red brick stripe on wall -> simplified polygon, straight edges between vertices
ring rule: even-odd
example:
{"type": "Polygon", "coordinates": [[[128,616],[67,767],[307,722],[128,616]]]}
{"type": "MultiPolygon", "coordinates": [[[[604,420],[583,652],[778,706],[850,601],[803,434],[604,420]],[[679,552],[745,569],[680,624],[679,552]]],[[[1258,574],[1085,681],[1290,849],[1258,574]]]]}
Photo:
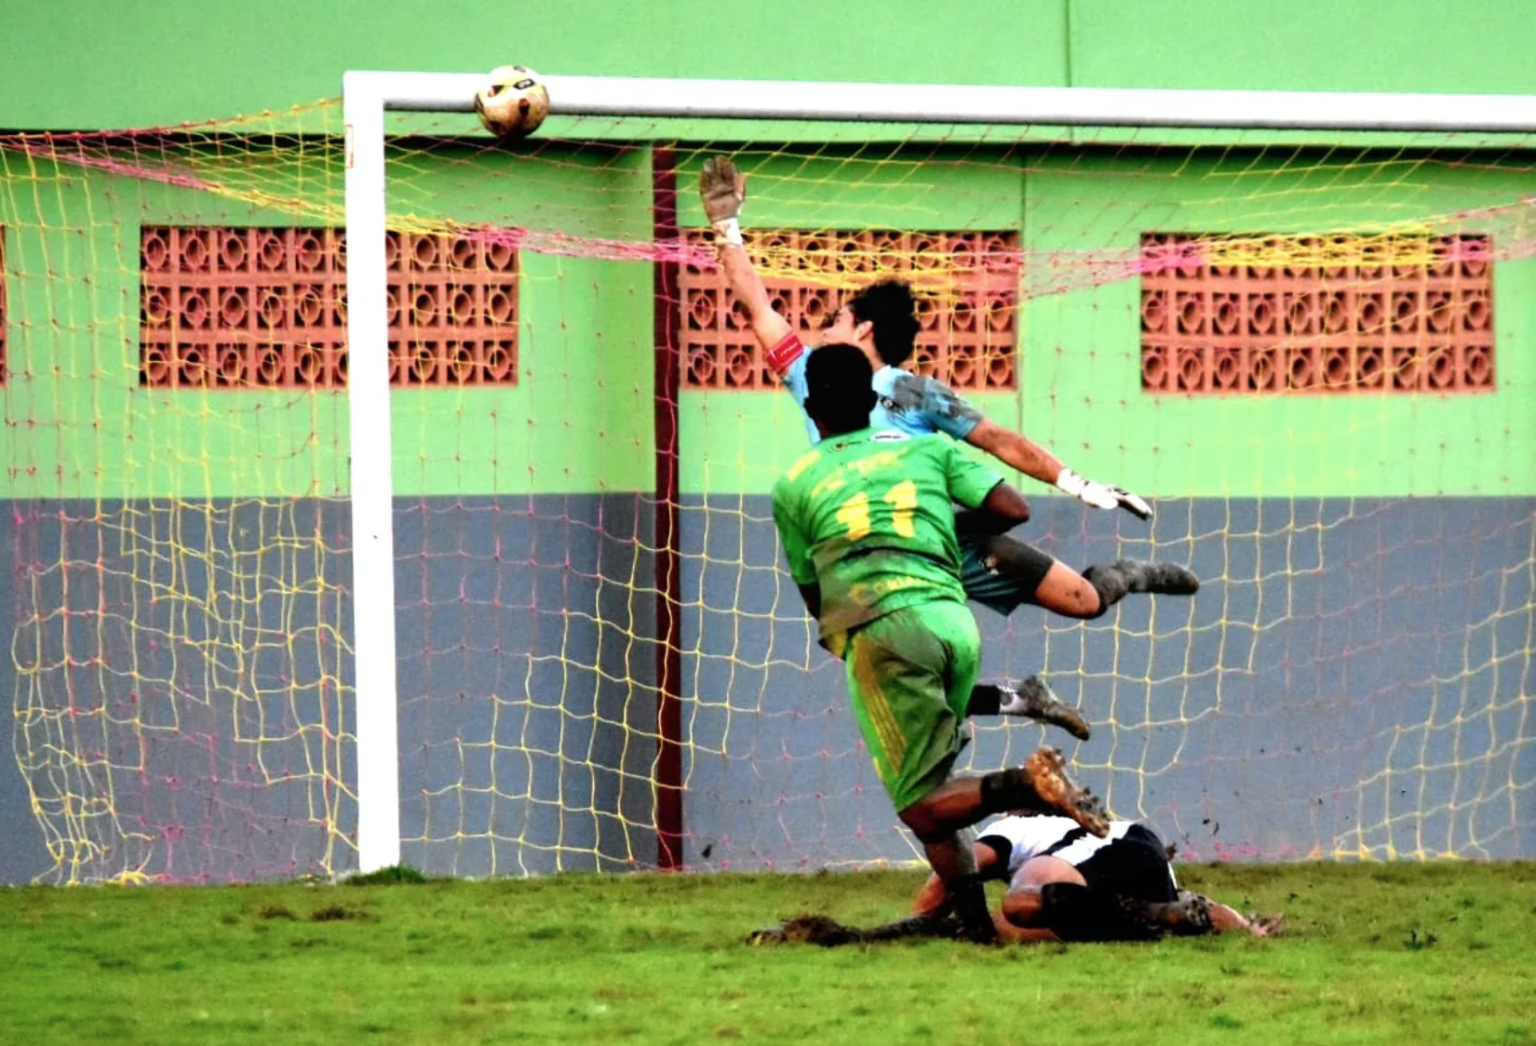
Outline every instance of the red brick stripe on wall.
{"type": "MultiPolygon", "coordinates": [[[[747,234],[749,253],[795,259],[800,268],[847,284],[849,274],[856,274],[855,287],[886,276],[910,277],[918,290],[919,333],[911,369],[941,379],[960,392],[1016,389],[1016,313],[1019,280],[1018,239],[1014,232],[818,232],[782,230],[747,234]],[[928,283],[941,289],[930,294],[928,283]]],[[[776,389],[778,385],[750,331],[745,312],[728,289],[720,270],[684,265],[681,275],[679,308],[685,388],[734,391],[776,389]]],[[[831,279],[797,279],[776,275],[770,266],[764,279],[775,309],[804,337],[818,330],[848,291],[825,286],[831,279]]],[[[708,243],[706,232],[694,230],[686,234],[693,244],[708,243]]]]}
{"type": "Polygon", "coordinates": [[[1311,240],[1276,242],[1274,251],[1318,252],[1325,262],[1296,265],[1207,264],[1198,260],[1224,237],[1150,232],[1142,237],[1141,348],[1142,389],[1156,393],[1209,394],[1247,393],[1294,394],[1453,392],[1490,391],[1494,386],[1492,279],[1488,237],[1471,234],[1430,238],[1424,264],[1376,264],[1369,249],[1350,250],[1348,243],[1311,240]],[[1336,264],[1326,261],[1330,248],[1336,264]]]}
{"type": "MultiPolygon", "coordinates": [[[[140,382],[151,388],[344,388],[347,374],[344,238],[338,230],[309,228],[216,227],[145,227],[141,232],[140,382]]],[[[516,384],[517,252],[479,238],[391,233],[387,237],[391,384],[402,387],[516,384]]]]}

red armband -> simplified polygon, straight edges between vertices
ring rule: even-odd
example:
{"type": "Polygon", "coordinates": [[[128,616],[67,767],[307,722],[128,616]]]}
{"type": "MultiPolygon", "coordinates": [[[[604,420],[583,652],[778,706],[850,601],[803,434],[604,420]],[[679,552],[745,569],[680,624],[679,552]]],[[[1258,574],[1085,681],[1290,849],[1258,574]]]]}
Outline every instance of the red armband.
{"type": "Polygon", "coordinates": [[[767,352],[767,362],[771,370],[781,377],[806,349],[796,333],[791,331],[767,352]]]}

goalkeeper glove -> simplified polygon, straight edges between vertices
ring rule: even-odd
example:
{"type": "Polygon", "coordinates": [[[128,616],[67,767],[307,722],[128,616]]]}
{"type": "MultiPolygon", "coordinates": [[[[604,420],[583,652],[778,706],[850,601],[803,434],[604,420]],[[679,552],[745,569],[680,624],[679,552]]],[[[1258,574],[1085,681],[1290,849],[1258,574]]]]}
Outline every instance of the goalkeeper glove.
{"type": "Polygon", "coordinates": [[[738,172],[730,158],[718,157],[705,160],[700,179],[700,192],[705,213],[719,240],[734,246],[743,246],[743,240],[739,224],[739,215],[746,193],[746,176],[738,172]]]}
{"type": "Polygon", "coordinates": [[[1070,468],[1063,467],[1055,483],[1057,488],[1093,507],[1104,509],[1123,508],[1143,520],[1150,520],[1154,512],[1146,501],[1132,492],[1085,478],[1070,468]]]}

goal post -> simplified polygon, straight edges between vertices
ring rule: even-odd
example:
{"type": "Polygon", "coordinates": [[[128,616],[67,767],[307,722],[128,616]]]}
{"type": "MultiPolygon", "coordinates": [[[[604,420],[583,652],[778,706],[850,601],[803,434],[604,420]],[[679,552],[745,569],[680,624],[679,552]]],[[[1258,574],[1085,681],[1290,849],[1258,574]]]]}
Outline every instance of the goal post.
{"type": "MultiPolygon", "coordinates": [[[[1293,130],[1297,131],[1536,134],[1536,97],[1315,93],[732,81],[546,76],[551,116],[814,121],[897,124],[1293,130]]],[[[357,686],[358,837],[360,870],[366,872],[400,860],[400,829],[394,619],[394,560],[385,267],[382,252],[386,226],[385,111],[470,113],[483,77],[476,74],[350,72],[345,75],[347,288],[350,364],[351,497],[357,686]]],[[[673,675],[660,700],[680,702],[673,675]]],[[[663,843],[658,861],[665,868],[678,860],[663,843]]],[[[680,830],[680,825],[663,826],[658,812],[658,834],[680,830]]],[[[662,503],[676,499],[676,490],[657,492],[662,503]]],[[[657,582],[661,600],[669,599],[667,585],[657,582]]],[[[657,785],[681,789],[680,780],[657,785]]]]}

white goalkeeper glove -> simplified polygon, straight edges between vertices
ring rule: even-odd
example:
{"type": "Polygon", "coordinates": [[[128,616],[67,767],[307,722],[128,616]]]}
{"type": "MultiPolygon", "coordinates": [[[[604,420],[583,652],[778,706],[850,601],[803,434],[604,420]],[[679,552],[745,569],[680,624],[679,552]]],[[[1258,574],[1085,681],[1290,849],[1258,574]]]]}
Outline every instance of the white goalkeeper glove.
{"type": "Polygon", "coordinates": [[[732,161],[724,156],[705,160],[700,179],[700,192],[704,211],[716,234],[717,241],[739,247],[744,245],[738,217],[746,194],[746,177],[736,169],[732,161]]]}
{"type": "Polygon", "coordinates": [[[1069,468],[1063,467],[1055,483],[1057,488],[1093,507],[1104,509],[1123,508],[1143,520],[1152,519],[1152,509],[1144,499],[1129,491],[1086,478],[1069,468]]]}

